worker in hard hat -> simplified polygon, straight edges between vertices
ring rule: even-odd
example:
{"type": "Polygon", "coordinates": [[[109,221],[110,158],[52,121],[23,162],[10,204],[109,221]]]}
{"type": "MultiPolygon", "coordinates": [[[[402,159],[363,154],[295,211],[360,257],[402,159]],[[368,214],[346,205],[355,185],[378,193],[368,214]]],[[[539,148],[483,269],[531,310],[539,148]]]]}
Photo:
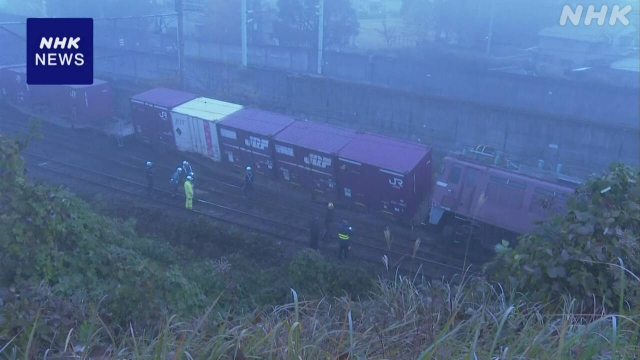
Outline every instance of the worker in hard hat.
{"type": "Polygon", "coordinates": [[[331,201],[327,206],[327,210],[325,214],[325,227],[329,227],[333,221],[335,215],[334,206],[334,205],[331,201]]]}
{"type": "Polygon", "coordinates": [[[186,208],[190,210],[192,209],[193,200],[194,192],[192,180],[193,180],[191,176],[187,176],[184,185],[186,200],[186,208]]]}
{"type": "Polygon", "coordinates": [[[246,198],[251,199],[253,196],[253,180],[254,180],[252,168],[249,165],[246,169],[246,170],[243,187],[243,196],[246,198]]]}
{"type": "Polygon", "coordinates": [[[182,170],[185,177],[185,178],[190,175],[193,171],[191,166],[188,161],[184,160],[182,164],[182,170]]]}
{"type": "Polygon", "coordinates": [[[178,187],[179,186],[182,174],[183,171],[181,167],[178,167],[171,177],[170,182],[173,191],[172,196],[176,197],[177,193],[178,187]]]}
{"type": "Polygon", "coordinates": [[[333,221],[335,215],[334,208],[334,204],[330,201],[327,206],[326,213],[325,211],[324,224],[325,232],[323,236],[323,243],[330,231],[330,227],[333,221]]]}
{"type": "Polygon", "coordinates": [[[146,161],[146,171],[147,189],[148,195],[152,195],[151,194],[153,190],[154,174],[152,165],[154,164],[150,161],[146,161]]]}
{"type": "Polygon", "coordinates": [[[352,231],[352,227],[348,223],[348,221],[344,220],[340,227],[338,232],[339,246],[340,251],[339,256],[342,259],[348,259],[350,247],[350,241],[352,231]]]}

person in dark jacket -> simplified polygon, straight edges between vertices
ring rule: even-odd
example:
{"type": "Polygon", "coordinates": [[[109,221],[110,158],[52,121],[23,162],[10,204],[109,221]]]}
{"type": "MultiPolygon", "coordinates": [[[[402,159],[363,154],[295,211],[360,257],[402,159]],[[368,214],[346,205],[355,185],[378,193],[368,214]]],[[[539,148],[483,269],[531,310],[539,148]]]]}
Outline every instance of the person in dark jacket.
{"type": "Polygon", "coordinates": [[[182,164],[182,173],[186,181],[186,177],[191,175],[189,174],[193,173],[193,171],[191,166],[188,161],[184,160],[182,164]]]}
{"type": "Polygon", "coordinates": [[[330,202],[329,204],[328,202],[327,210],[325,214],[325,228],[328,230],[329,227],[333,221],[335,214],[334,208],[334,204],[330,202]]]}
{"type": "Polygon", "coordinates": [[[348,259],[349,255],[350,245],[350,240],[352,232],[352,228],[345,219],[339,229],[338,236],[340,244],[340,252],[339,257],[342,259],[348,259]]]}
{"type": "Polygon", "coordinates": [[[315,217],[309,220],[309,229],[310,243],[309,245],[311,249],[318,250],[319,248],[319,230],[318,217],[315,217]]]}
{"type": "Polygon", "coordinates": [[[170,180],[170,183],[172,187],[173,192],[172,196],[176,197],[178,189],[180,183],[182,171],[182,168],[178,167],[176,170],[173,174],[170,180]]]}
{"type": "Polygon", "coordinates": [[[147,188],[149,196],[151,194],[153,190],[154,174],[152,166],[153,165],[151,161],[147,161],[146,164],[146,177],[148,188],[147,188]]]}
{"type": "Polygon", "coordinates": [[[245,198],[252,199],[253,195],[253,179],[254,181],[252,169],[251,167],[247,167],[246,170],[244,182],[242,190],[243,190],[243,194],[245,198]]]}

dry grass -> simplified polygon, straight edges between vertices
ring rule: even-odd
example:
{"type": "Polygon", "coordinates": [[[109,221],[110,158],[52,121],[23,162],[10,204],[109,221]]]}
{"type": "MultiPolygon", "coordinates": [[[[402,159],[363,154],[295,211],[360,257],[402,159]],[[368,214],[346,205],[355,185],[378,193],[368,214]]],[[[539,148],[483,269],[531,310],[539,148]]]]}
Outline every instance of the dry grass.
{"type": "Polygon", "coordinates": [[[523,300],[510,301],[514,294],[505,294],[500,286],[468,279],[458,286],[446,283],[412,279],[397,275],[379,280],[377,288],[368,299],[352,302],[344,298],[309,300],[298,299],[298,294],[292,289],[290,303],[237,317],[217,312],[215,302],[202,317],[189,322],[178,322],[175,317],[168,318],[162,325],[152,329],[118,329],[119,337],[114,331],[103,326],[97,330],[86,344],[75,343],[73,332],[68,335],[63,349],[51,349],[47,354],[29,355],[29,349],[16,349],[10,342],[0,347],[0,358],[95,359],[328,359],[633,359],[640,349],[638,342],[639,316],[597,313],[589,314],[576,313],[576,303],[567,297],[553,307],[548,304],[530,304],[523,300]],[[60,353],[70,357],[51,356],[60,353]],[[90,339],[103,339],[99,343],[90,339]]]}

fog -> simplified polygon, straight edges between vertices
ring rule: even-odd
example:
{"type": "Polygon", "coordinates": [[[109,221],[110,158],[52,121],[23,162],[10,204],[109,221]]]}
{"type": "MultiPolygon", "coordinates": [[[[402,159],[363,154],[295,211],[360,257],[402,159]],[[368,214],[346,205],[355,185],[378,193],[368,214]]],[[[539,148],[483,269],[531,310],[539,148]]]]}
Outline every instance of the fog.
{"type": "MultiPolygon", "coordinates": [[[[351,0],[324,0],[321,13],[318,1],[286,0],[246,0],[246,13],[242,15],[242,0],[184,0],[181,23],[175,1],[87,0],[0,0],[1,64],[24,63],[25,17],[94,17],[95,76],[121,81],[171,84],[271,110],[295,112],[298,116],[429,143],[447,152],[486,143],[524,163],[536,164],[540,160],[562,164],[564,170],[582,176],[605,169],[614,159],[637,165],[638,138],[631,135],[638,131],[638,1],[594,1],[584,3],[549,0],[536,1],[478,0],[351,0]],[[291,74],[320,75],[328,79],[346,81],[342,87],[329,82],[292,85],[291,74]],[[584,25],[589,5],[609,7],[603,24],[584,25]],[[585,6],[579,25],[559,25],[565,4],[575,13],[578,5],[585,6]],[[630,23],[609,24],[614,6],[626,11],[623,18],[630,23]],[[299,86],[301,93],[290,94],[291,86],[299,86]],[[237,65],[247,65],[247,71],[238,71],[237,65]],[[321,15],[323,19],[322,35],[318,26],[321,15]]],[[[126,105],[116,108],[126,117],[126,105]]]]}

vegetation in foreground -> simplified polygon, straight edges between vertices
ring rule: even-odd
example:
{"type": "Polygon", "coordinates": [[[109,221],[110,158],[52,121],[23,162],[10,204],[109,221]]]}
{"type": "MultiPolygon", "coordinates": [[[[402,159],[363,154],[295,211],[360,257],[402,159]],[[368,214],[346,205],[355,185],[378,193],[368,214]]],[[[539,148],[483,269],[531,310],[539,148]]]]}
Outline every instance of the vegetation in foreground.
{"type": "MultiPolygon", "coordinates": [[[[327,262],[314,251],[305,251],[283,266],[260,270],[252,263],[233,255],[213,262],[183,230],[167,234],[178,239],[148,239],[137,235],[134,222],[122,222],[94,213],[89,206],[64,190],[25,182],[20,151],[26,143],[0,137],[0,254],[0,358],[94,358],[151,359],[268,358],[279,359],[362,358],[401,359],[622,358],[632,358],[639,353],[640,317],[637,313],[638,172],[618,165],[607,175],[592,179],[571,203],[568,215],[555,219],[548,230],[527,236],[513,249],[501,247],[494,276],[503,284],[468,278],[458,285],[399,276],[387,269],[375,282],[368,282],[367,270],[327,262]],[[597,287],[584,279],[595,280],[597,287]]],[[[237,235],[213,231],[204,222],[194,226],[212,243],[249,241],[245,249],[256,244],[237,235]]]]}

